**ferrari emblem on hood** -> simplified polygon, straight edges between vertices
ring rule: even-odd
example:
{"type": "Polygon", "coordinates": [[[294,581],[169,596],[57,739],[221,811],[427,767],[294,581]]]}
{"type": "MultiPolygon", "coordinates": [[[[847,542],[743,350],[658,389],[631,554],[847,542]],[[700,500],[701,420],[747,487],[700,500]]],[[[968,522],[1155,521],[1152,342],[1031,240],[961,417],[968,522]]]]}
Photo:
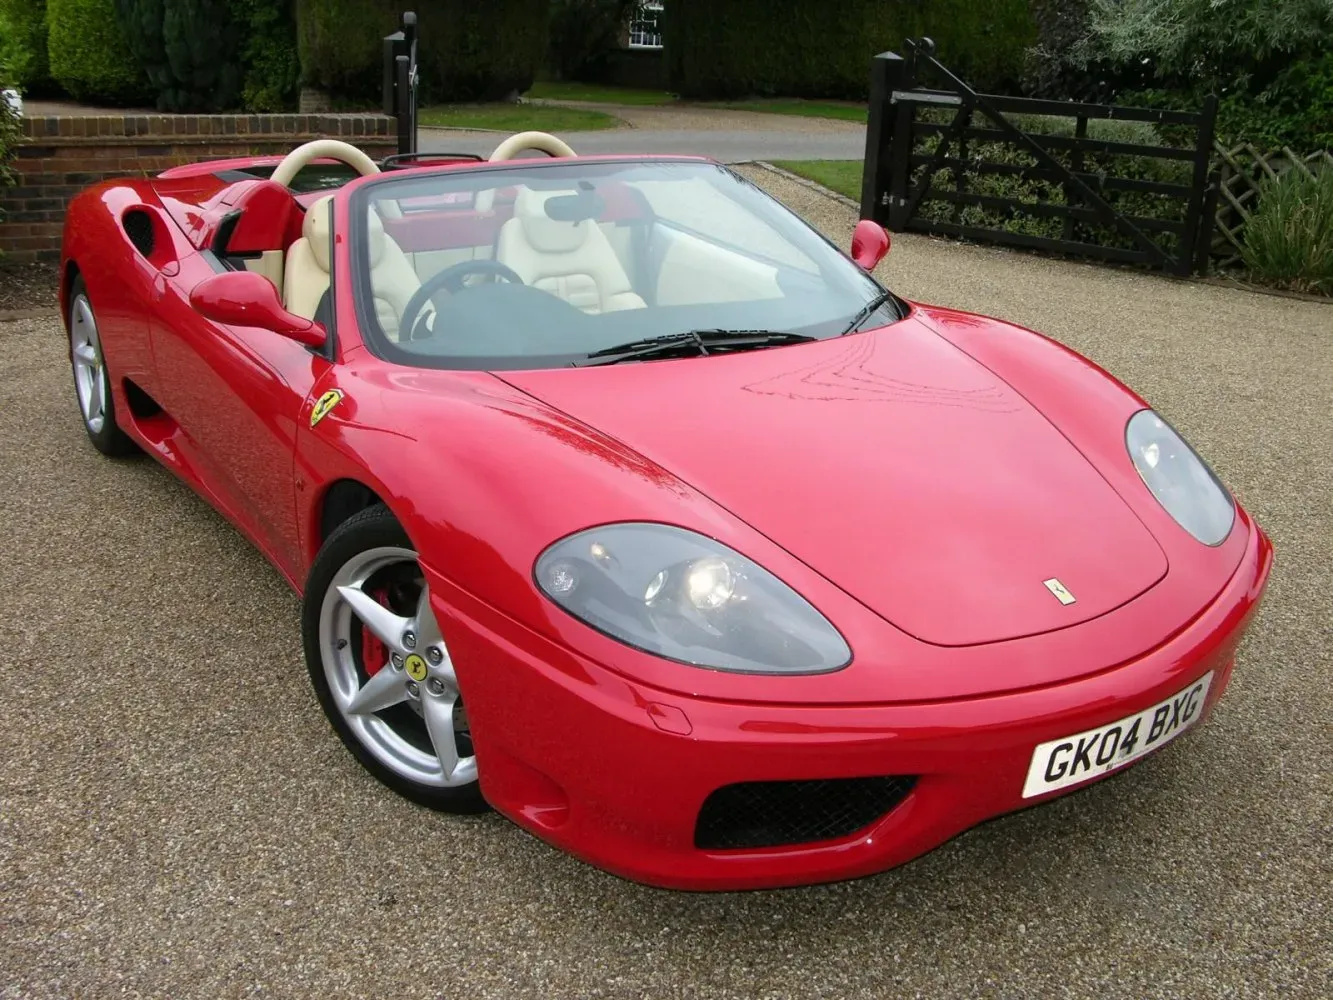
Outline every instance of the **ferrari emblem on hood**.
{"type": "Polygon", "coordinates": [[[1059,600],[1062,605],[1071,605],[1075,603],[1077,599],[1073,595],[1058,578],[1051,578],[1043,581],[1048,590],[1059,600]]]}
{"type": "Polygon", "coordinates": [[[321,421],[343,398],[343,392],[338,389],[331,389],[323,394],[315,404],[310,414],[310,426],[313,427],[321,421]]]}

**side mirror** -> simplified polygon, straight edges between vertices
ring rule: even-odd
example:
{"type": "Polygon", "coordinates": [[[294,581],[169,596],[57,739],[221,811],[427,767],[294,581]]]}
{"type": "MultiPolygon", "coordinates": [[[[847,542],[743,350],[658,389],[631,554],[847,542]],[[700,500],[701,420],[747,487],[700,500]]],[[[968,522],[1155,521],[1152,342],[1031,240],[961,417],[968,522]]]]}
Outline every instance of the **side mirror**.
{"type": "Polygon", "coordinates": [[[851,247],[851,255],[856,264],[866,271],[871,271],[886,255],[890,247],[890,237],[882,226],[872,220],[864,219],[858,222],[854,231],[851,247]]]}
{"type": "Polygon", "coordinates": [[[327,334],[323,326],[287,311],[280,301],[275,286],[261,274],[245,271],[230,271],[214,275],[199,283],[190,294],[190,305],[202,316],[217,323],[266,329],[308,346],[318,348],[325,344],[327,334]]]}

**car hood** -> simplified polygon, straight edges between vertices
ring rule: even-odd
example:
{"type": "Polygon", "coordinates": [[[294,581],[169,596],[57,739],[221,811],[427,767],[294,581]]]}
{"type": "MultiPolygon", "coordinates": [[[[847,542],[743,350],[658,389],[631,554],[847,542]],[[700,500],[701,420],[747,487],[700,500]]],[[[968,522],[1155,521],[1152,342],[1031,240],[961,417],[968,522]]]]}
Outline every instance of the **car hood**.
{"type": "Polygon", "coordinates": [[[509,384],[618,440],[694,487],[900,629],[925,642],[947,646],[977,645],[1062,629],[1106,613],[1148,590],[1167,573],[1167,558],[1149,531],[1075,445],[1000,377],[943,339],[915,315],[886,328],[832,340],[730,355],[587,368],[501,373],[509,384]]]}

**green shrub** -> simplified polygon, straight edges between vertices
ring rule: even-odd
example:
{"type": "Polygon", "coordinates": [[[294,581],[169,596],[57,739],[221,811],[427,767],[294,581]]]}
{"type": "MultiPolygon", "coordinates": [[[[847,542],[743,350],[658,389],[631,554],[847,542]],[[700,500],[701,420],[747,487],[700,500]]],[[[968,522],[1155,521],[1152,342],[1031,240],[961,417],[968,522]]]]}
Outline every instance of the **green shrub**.
{"type": "Polygon", "coordinates": [[[1035,29],[1027,0],[997,0],[983,5],[967,0],[917,0],[911,3],[880,0],[844,0],[834,12],[827,0],[666,0],[667,14],[664,24],[671,89],[691,98],[727,98],[774,95],[799,97],[866,98],[871,55],[884,50],[902,51],[906,38],[927,35],[935,40],[939,59],[979,90],[1005,89],[1020,76],[1024,52],[1034,39],[1035,29]]]}
{"type": "MultiPolygon", "coordinates": [[[[13,185],[15,178],[10,164],[15,154],[21,136],[19,117],[7,100],[0,96],[0,186],[13,185]]],[[[12,84],[4,61],[0,58],[0,92],[12,84]]],[[[0,222],[3,222],[3,212],[0,210],[0,222]]]]}
{"type": "Polygon", "coordinates": [[[147,77],[133,56],[117,18],[113,0],[48,0],[47,7],[49,31],[48,48],[51,74],[55,81],[77,100],[109,104],[131,104],[147,100],[154,94],[147,77]]]}
{"type": "Polygon", "coordinates": [[[158,110],[170,112],[210,112],[229,109],[238,102],[241,86],[241,70],[237,54],[239,33],[226,0],[115,0],[115,7],[132,53],[154,86],[158,110]]]}
{"type": "Polygon", "coordinates": [[[11,81],[27,93],[49,91],[51,86],[47,48],[47,17],[46,0],[0,0],[0,63],[6,67],[11,81]]]}
{"type": "Polygon", "coordinates": [[[235,19],[243,25],[244,38],[242,52],[242,61],[244,69],[243,100],[245,107],[252,112],[277,112],[295,107],[300,73],[297,45],[294,0],[236,0],[233,4],[235,19]]]}
{"type": "MultiPolygon", "coordinates": [[[[495,100],[529,89],[545,56],[550,0],[423,0],[411,5],[419,15],[420,31],[419,60],[422,77],[422,99],[430,102],[495,100]]],[[[382,77],[382,37],[398,28],[401,0],[297,0],[297,23],[302,81],[342,98],[372,102],[379,100],[382,77]]]]}
{"type": "Polygon", "coordinates": [[[1257,208],[1245,225],[1243,258],[1252,275],[1260,281],[1297,291],[1333,295],[1333,168],[1326,167],[1311,175],[1295,167],[1287,170],[1261,187],[1257,208]]]}

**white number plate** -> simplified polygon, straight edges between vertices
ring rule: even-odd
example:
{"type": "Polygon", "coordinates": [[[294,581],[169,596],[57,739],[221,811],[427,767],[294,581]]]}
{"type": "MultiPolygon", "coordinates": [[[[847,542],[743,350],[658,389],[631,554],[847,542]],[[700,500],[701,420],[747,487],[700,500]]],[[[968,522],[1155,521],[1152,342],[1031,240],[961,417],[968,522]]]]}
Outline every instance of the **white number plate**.
{"type": "Polygon", "coordinates": [[[1134,715],[1097,728],[1041,744],[1035,748],[1023,790],[1023,797],[1027,798],[1075,785],[1121,767],[1164,745],[1200,719],[1213,674],[1209,672],[1189,687],[1162,702],[1134,715]]]}

